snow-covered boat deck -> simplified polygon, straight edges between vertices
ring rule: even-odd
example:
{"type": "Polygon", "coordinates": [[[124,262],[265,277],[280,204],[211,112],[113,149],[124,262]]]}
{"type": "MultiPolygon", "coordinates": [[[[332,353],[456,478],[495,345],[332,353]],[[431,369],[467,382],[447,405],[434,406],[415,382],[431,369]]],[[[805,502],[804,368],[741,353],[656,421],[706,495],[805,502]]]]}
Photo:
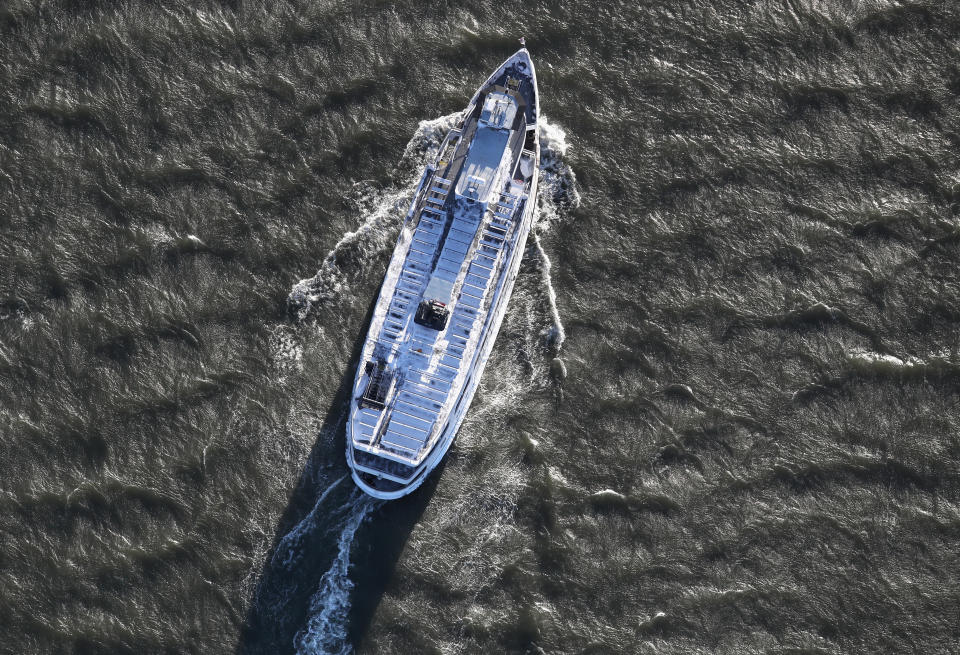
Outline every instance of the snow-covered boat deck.
{"type": "Polygon", "coordinates": [[[348,431],[348,459],[359,487],[378,497],[397,497],[416,487],[445,453],[469,404],[503,315],[529,229],[538,162],[536,87],[533,68],[526,50],[521,50],[501,66],[474,97],[461,122],[445,139],[436,161],[426,169],[403,226],[370,325],[354,387],[348,431]]]}

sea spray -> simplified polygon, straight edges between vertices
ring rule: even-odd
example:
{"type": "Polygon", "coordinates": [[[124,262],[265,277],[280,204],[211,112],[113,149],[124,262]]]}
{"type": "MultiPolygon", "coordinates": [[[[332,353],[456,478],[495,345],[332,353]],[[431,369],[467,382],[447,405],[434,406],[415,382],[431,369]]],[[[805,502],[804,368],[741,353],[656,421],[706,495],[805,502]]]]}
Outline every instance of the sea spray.
{"type": "Polygon", "coordinates": [[[558,310],[556,293],[552,283],[552,263],[544,250],[538,234],[534,233],[533,237],[535,250],[540,257],[543,283],[547,296],[552,322],[551,326],[546,332],[548,346],[554,355],[558,355],[565,339],[565,330],[558,310]]]}
{"type": "Polygon", "coordinates": [[[575,173],[565,160],[570,147],[565,130],[542,115],[538,124],[541,149],[539,189],[542,211],[538,221],[540,231],[546,229],[550,222],[559,216],[558,207],[578,207],[581,202],[575,173]]]}
{"type": "Polygon", "coordinates": [[[349,518],[342,509],[343,500],[356,492],[350,484],[344,484],[349,476],[342,474],[322,489],[309,512],[305,515],[279,539],[264,568],[264,572],[253,596],[259,620],[273,628],[284,624],[291,611],[306,594],[312,593],[312,587],[304,585],[316,567],[322,565],[323,558],[334,558],[333,554],[328,546],[335,534],[349,518]]]}
{"type": "Polygon", "coordinates": [[[325,257],[318,271],[313,277],[300,280],[293,288],[287,301],[299,320],[303,320],[315,309],[348,292],[348,286],[353,268],[368,260],[369,256],[384,249],[390,241],[389,237],[395,224],[399,225],[398,216],[402,216],[404,207],[412,198],[412,189],[404,188],[383,193],[379,195],[373,194],[364,197],[361,203],[370,206],[363,221],[357,229],[345,233],[325,257]]]}

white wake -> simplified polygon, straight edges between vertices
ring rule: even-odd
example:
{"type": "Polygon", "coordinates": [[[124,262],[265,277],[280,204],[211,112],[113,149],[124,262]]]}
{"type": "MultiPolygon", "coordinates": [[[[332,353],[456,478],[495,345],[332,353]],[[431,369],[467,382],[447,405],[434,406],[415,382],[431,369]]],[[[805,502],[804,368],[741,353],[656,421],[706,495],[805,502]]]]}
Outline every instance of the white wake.
{"type": "Polygon", "coordinates": [[[348,512],[338,539],[338,552],[330,567],[321,578],[318,589],[311,600],[309,618],[306,625],[295,637],[294,644],[297,654],[310,655],[348,655],[353,650],[348,641],[348,622],[350,606],[350,594],[355,584],[349,578],[351,552],[357,530],[380,503],[355,490],[344,506],[348,512]]]}
{"type": "Polygon", "coordinates": [[[319,497],[310,513],[305,517],[281,539],[276,548],[272,557],[272,562],[280,564],[284,569],[289,569],[294,564],[301,559],[304,554],[300,544],[306,534],[314,530],[320,519],[319,511],[329,494],[346,479],[348,475],[343,475],[331,484],[319,497]]]}

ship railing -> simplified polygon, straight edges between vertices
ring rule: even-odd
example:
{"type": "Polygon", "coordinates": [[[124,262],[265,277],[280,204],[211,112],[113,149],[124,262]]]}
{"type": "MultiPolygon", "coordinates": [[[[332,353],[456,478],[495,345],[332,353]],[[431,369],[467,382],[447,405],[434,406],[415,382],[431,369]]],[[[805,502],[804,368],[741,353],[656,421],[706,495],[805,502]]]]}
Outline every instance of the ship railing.
{"type": "Polygon", "coordinates": [[[354,463],[357,468],[364,472],[379,476],[400,484],[408,484],[415,474],[416,468],[405,463],[401,463],[391,459],[386,459],[378,455],[361,450],[359,452],[367,456],[375,458],[380,461],[372,462],[365,457],[358,458],[354,453],[354,463]],[[403,470],[397,467],[414,470],[414,473],[405,478],[402,476],[403,470]]]}
{"type": "MultiPolygon", "coordinates": [[[[425,169],[404,219],[403,228],[411,224],[415,216],[417,216],[423,203],[421,199],[423,190],[429,177],[435,173],[435,166],[432,164],[428,164],[425,169]]],[[[402,229],[398,239],[398,245],[403,236],[403,231],[402,229]]]]}
{"type": "Polygon", "coordinates": [[[391,461],[410,466],[417,466],[417,452],[413,458],[408,456],[397,448],[387,444],[382,445],[371,445],[355,442],[354,447],[356,450],[391,461]]]}

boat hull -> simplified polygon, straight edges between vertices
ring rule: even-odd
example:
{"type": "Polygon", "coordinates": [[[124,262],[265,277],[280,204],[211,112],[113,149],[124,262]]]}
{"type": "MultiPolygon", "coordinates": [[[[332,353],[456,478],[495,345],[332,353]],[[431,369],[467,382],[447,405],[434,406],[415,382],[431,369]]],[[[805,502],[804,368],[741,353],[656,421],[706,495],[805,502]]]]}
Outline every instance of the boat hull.
{"type": "MultiPolygon", "coordinates": [[[[426,167],[402,228],[381,292],[356,376],[347,433],[346,458],[355,484],[368,495],[385,500],[399,499],[420,487],[448,453],[469,409],[503,321],[516,280],[535,213],[539,172],[538,105],[535,73],[527,51],[522,50],[502,64],[475,93],[460,122],[447,136],[436,160],[426,167]],[[428,299],[447,291],[453,308],[452,323],[457,317],[465,291],[470,288],[476,308],[466,307],[479,331],[464,329],[460,343],[437,337],[431,353],[449,350],[464,356],[454,375],[439,382],[448,382],[448,397],[425,398],[434,401],[436,422],[429,429],[414,407],[396,404],[396,386],[404,386],[404,365],[429,359],[422,349],[411,346],[427,332],[416,324],[447,334],[447,303],[428,299]],[[429,270],[435,274],[416,299],[421,302],[415,319],[397,312],[401,273],[413,274],[408,268],[424,215],[437,220],[442,214],[436,210],[440,191],[446,191],[444,202],[455,188],[456,192],[448,207],[442,236],[435,243],[429,270]],[[474,242],[460,264],[457,278],[437,281],[438,271],[454,228],[462,228],[471,212],[476,215],[474,242]],[[465,143],[461,156],[465,163],[448,181],[437,172],[451,170],[452,163],[444,161],[450,142],[465,143]],[[385,437],[404,445],[423,433],[431,440],[418,453],[395,446],[385,437]],[[476,275],[469,274],[481,261],[489,271],[484,291],[480,294],[476,275]],[[528,67],[526,94],[521,100],[519,80],[508,76],[528,67]],[[496,248],[496,260],[485,247],[491,234],[499,235],[502,228],[504,237],[496,248]],[[497,201],[480,203],[477,190],[483,193],[485,184],[497,201]],[[425,320],[424,302],[432,302],[440,313],[425,320]],[[505,81],[513,88],[514,106],[510,106],[510,91],[501,84],[505,81]],[[385,351],[384,334],[397,338],[385,351]],[[509,121],[520,129],[504,130],[503,125],[509,121]],[[397,435],[384,427],[396,425],[397,435]],[[502,199],[512,208],[509,216],[502,199]],[[378,441],[381,437],[388,443],[384,448],[378,441]],[[406,347],[410,354],[396,355],[406,347]],[[500,169],[490,173],[499,161],[500,169]]],[[[432,367],[418,366],[413,389],[429,395],[428,371],[441,370],[435,354],[432,367]]]]}

